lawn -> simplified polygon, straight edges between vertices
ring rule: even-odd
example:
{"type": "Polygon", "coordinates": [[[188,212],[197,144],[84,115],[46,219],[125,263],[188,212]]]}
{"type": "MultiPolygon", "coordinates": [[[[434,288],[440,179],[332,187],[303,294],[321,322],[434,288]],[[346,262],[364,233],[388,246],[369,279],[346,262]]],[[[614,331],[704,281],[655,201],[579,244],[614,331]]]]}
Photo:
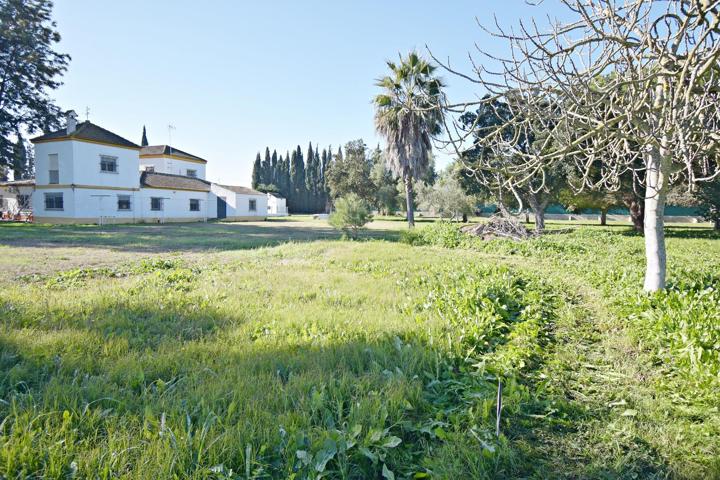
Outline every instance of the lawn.
{"type": "Polygon", "coordinates": [[[705,228],[668,228],[670,288],[652,297],[642,294],[643,240],[626,227],[577,226],[576,231],[518,243],[503,241],[481,242],[462,237],[454,225],[423,223],[410,235],[400,221],[375,221],[360,241],[344,241],[322,221],[303,218],[256,223],[93,227],[0,224],[0,478],[297,478],[720,478],[720,236],[705,228]],[[495,437],[497,381],[504,383],[500,438],[495,437]]]}

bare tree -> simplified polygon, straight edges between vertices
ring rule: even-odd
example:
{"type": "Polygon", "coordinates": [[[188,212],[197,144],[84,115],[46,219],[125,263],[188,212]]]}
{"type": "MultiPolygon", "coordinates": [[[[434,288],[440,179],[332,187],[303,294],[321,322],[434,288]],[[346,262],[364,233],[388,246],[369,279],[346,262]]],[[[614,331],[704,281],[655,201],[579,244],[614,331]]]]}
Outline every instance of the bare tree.
{"type": "Polygon", "coordinates": [[[511,152],[514,161],[498,165],[492,162],[475,168],[502,172],[508,187],[516,187],[541,178],[561,162],[572,162],[581,174],[581,188],[617,190],[622,175],[632,174],[644,187],[644,230],[646,253],[645,290],[654,291],[665,287],[666,259],[664,232],[664,210],[669,184],[683,181],[690,189],[695,182],[708,181],[719,175],[718,150],[720,143],[718,104],[720,89],[720,0],[561,0],[576,20],[566,23],[551,21],[545,31],[534,20],[520,24],[517,30],[506,31],[498,25],[487,33],[506,40],[510,47],[508,58],[499,58],[478,50],[499,67],[493,73],[473,60],[473,74],[464,74],[445,62],[444,68],[473,82],[491,94],[487,99],[445,106],[446,110],[457,112],[498,101],[511,113],[504,123],[478,136],[473,134],[479,125],[464,126],[459,122],[444,124],[453,146],[460,153],[471,139],[505,157],[511,152]],[[514,141],[506,141],[510,130],[512,139],[535,134],[538,138],[529,152],[514,148],[514,141]],[[596,164],[601,163],[601,175],[597,175],[596,164]]]}

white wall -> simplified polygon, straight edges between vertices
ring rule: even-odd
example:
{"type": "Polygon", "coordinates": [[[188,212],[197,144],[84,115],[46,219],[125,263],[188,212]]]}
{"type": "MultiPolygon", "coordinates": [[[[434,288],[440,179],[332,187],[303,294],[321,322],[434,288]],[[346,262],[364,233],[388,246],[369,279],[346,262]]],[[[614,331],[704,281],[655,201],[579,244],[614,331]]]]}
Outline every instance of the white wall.
{"type": "Polygon", "coordinates": [[[268,205],[268,214],[271,215],[283,216],[288,214],[287,209],[286,203],[286,199],[269,194],[267,195],[268,205]]]}
{"type": "Polygon", "coordinates": [[[59,177],[59,185],[65,185],[73,184],[80,185],[103,186],[133,188],[139,188],[139,150],[133,149],[111,146],[72,140],[65,140],[54,142],[43,142],[35,145],[36,185],[49,185],[49,155],[58,153],[59,177]],[[118,173],[101,172],[100,165],[102,155],[117,157],[118,173]]]}
{"type": "Polygon", "coordinates": [[[75,212],[75,205],[74,194],[75,190],[71,188],[43,188],[34,190],[32,197],[32,207],[34,217],[67,218],[72,218],[76,217],[75,212]],[[63,210],[45,210],[45,193],[63,193],[63,210]]]}
{"type": "Polygon", "coordinates": [[[214,211],[211,207],[208,197],[208,192],[198,192],[192,191],[146,188],[140,189],[140,197],[138,207],[138,214],[144,221],[151,222],[157,221],[163,219],[185,219],[189,221],[210,218],[215,218],[210,215],[214,211]],[[163,211],[155,211],[151,210],[151,197],[156,197],[163,198],[163,211]],[[200,199],[200,212],[190,211],[190,199],[200,199]]]}
{"type": "Polygon", "coordinates": [[[49,154],[58,154],[59,178],[59,184],[72,184],[74,179],[73,150],[73,141],[67,140],[54,142],[40,143],[34,145],[35,157],[35,172],[37,185],[45,185],[49,184],[49,154]]]}
{"type": "Polygon", "coordinates": [[[164,173],[187,176],[187,169],[196,170],[196,178],[205,179],[206,177],[206,165],[203,163],[198,163],[180,160],[164,156],[162,157],[144,157],[140,158],[140,163],[141,167],[152,165],[157,173],[164,173]]]}
{"type": "Polygon", "coordinates": [[[227,204],[227,218],[238,217],[253,217],[266,218],[268,210],[267,196],[264,194],[253,195],[239,194],[215,184],[211,184],[211,190],[215,198],[224,196],[227,204]],[[256,199],[256,211],[249,211],[249,199],[256,199]]]}

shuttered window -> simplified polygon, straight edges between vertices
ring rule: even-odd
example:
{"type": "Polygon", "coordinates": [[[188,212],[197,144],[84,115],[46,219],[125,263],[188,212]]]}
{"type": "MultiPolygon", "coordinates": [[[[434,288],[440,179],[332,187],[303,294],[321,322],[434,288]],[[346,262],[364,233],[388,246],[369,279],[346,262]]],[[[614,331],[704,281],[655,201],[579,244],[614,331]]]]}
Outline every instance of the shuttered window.
{"type": "Polygon", "coordinates": [[[48,184],[59,184],[59,165],[58,154],[49,154],[49,165],[48,169],[49,175],[49,179],[48,184]]]}

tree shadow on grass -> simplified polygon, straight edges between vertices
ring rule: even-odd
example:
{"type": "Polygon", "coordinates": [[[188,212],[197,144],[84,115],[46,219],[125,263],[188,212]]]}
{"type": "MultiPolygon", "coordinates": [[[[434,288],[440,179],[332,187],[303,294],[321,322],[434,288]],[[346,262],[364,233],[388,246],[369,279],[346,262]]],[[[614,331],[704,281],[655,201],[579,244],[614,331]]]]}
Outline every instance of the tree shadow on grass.
{"type": "MultiPolygon", "coordinates": [[[[78,226],[72,225],[0,225],[0,245],[39,248],[76,247],[93,248],[103,248],[120,251],[155,253],[177,251],[221,251],[249,249],[276,245],[289,242],[309,242],[319,240],[338,240],[343,234],[326,225],[271,221],[250,223],[206,223],[147,225],[142,224],[101,226],[89,225],[78,226]]],[[[398,231],[389,229],[369,229],[362,233],[361,238],[397,241],[401,235],[398,231]]]]}
{"type": "MultiPolygon", "coordinates": [[[[695,239],[720,239],[720,231],[715,230],[710,227],[698,226],[666,226],[664,232],[666,238],[695,239]]],[[[639,232],[632,228],[627,228],[620,232],[623,236],[639,237],[643,236],[642,232],[639,232]]]]}

